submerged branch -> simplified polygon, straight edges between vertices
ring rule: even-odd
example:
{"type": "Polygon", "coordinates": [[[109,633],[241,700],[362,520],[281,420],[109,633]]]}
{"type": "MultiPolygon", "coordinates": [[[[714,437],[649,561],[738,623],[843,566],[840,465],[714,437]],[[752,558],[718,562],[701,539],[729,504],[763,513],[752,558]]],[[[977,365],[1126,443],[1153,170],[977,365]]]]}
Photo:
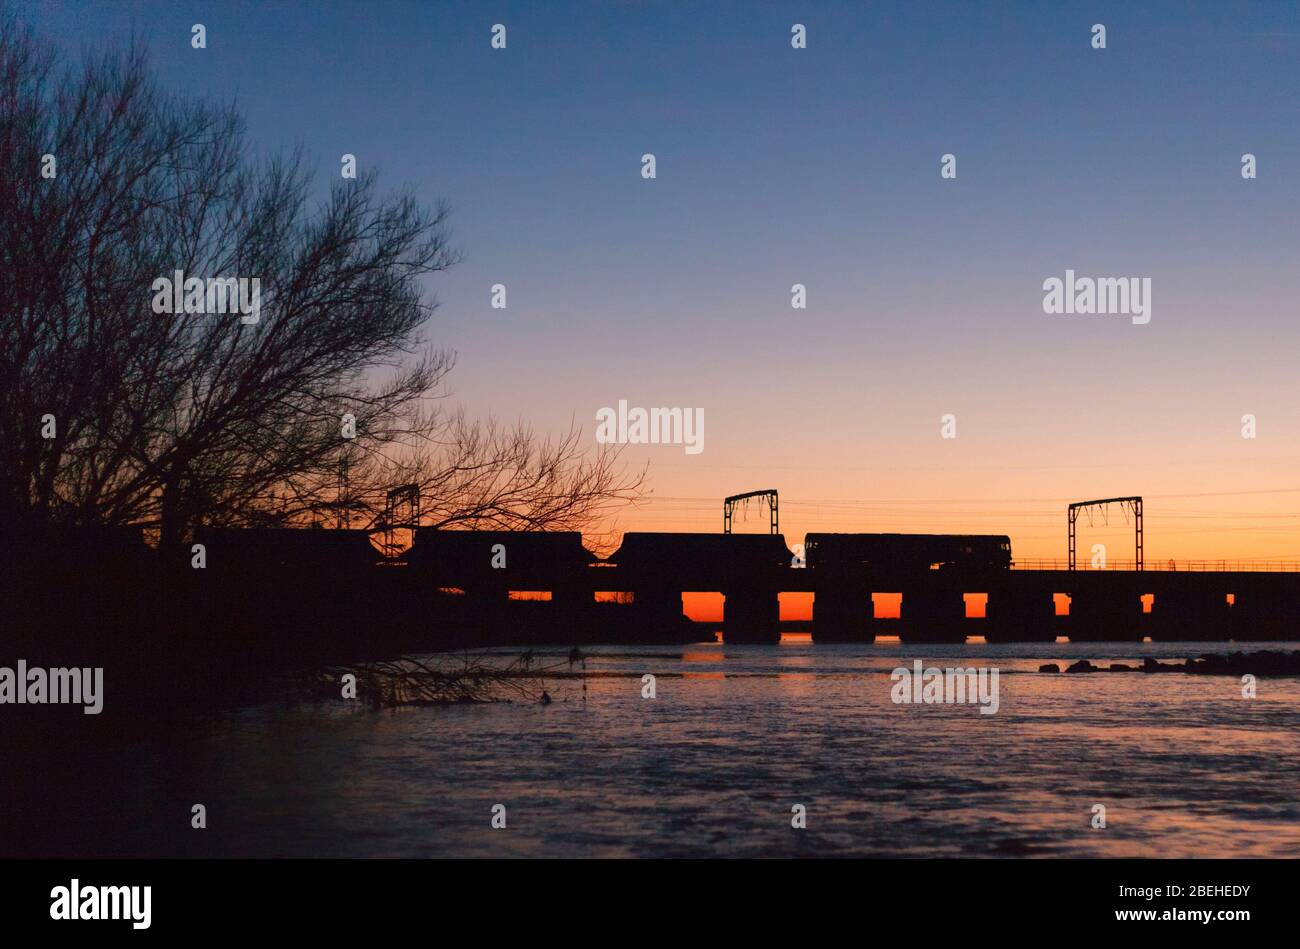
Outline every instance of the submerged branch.
{"type": "Polygon", "coordinates": [[[303,696],[315,699],[345,698],[364,702],[375,708],[390,708],[402,706],[442,706],[456,704],[524,701],[549,703],[552,699],[546,689],[547,679],[570,675],[575,662],[585,662],[585,657],[575,649],[567,659],[543,662],[530,650],[512,658],[488,653],[465,653],[419,658],[404,656],[396,659],[330,666],[304,675],[296,684],[303,696]],[[349,675],[354,677],[354,691],[349,691],[349,675]]]}

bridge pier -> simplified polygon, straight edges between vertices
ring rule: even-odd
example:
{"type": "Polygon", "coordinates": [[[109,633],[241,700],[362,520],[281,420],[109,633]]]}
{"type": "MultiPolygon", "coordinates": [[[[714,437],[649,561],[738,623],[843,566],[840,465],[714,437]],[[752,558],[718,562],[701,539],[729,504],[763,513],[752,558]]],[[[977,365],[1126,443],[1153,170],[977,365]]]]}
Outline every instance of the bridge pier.
{"type": "Polygon", "coordinates": [[[900,612],[901,626],[900,639],[905,642],[927,642],[960,643],[967,639],[966,607],[962,587],[936,583],[904,587],[900,612]]]}
{"type": "Polygon", "coordinates": [[[1107,583],[1091,582],[1086,585],[1078,586],[1070,594],[1071,603],[1067,627],[1070,642],[1106,641],[1125,642],[1141,641],[1144,637],[1144,615],[1141,595],[1138,591],[1118,582],[1107,583]]]}
{"type": "Polygon", "coordinates": [[[813,609],[813,630],[812,637],[815,642],[874,642],[875,636],[873,629],[874,605],[869,593],[860,586],[832,586],[817,589],[814,594],[813,609]]]}
{"type": "Polygon", "coordinates": [[[1230,613],[1230,627],[1232,640],[1245,642],[1257,641],[1292,640],[1300,639],[1300,594],[1293,585],[1257,580],[1251,583],[1243,583],[1234,591],[1234,601],[1230,613]]]}
{"type": "Polygon", "coordinates": [[[466,629],[473,630],[476,637],[488,645],[503,644],[512,641],[514,630],[510,618],[510,604],[507,588],[496,584],[476,584],[463,587],[464,597],[459,597],[455,614],[466,629]]]}
{"type": "Polygon", "coordinates": [[[1008,587],[990,589],[986,606],[985,637],[988,642],[1054,642],[1057,636],[1057,625],[1053,593],[1039,590],[1014,590],[1008,587]]]}
{"type": "Polygon", "coordinates": [[[1221,641],[1228,639],[1231,614],[1225,591],[1218,584],[1193,586],[1189,582],[1180,589],[1156,593],[1149,619],[1150,636],[1155,641],[1221,641]]]}
{"type": "Polygon", "coordinates": [[[724,591],[724,641],[731,644],[745,643],[774,644],[780,642],[779,601],[777,591],[748,588],[743,590],[724,591]]]}
{"type": "Polygon", "coordinates": [[[632,633],[628,640],[648,642],[679,641],[684,620],[681,590],[665,587],[635,589],[628,614],[632,633]]]}
{"type": "Polygon", "coordinates": [[[594,596],[591,590],[580,586],[567,586],[558,586],[551,591],[552,597],[551,601],[559,611],[574,614],[589,612],[595,603],[594,596]]]}

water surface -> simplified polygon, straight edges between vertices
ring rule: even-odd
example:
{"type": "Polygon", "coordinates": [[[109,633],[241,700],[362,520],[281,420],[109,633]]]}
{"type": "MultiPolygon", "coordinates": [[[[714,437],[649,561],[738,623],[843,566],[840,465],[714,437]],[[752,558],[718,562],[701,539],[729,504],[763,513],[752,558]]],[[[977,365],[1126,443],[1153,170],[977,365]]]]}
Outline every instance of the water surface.
{"type": "MultiPolygon", "coordinates": [[[[1236,677],[1137,674],[1048,675],[1035,672],[1044,661],[1178,659],[1226,647],[1176,643],[1004,645],[813,644],[805,641],[772,646],[602,647],[589,649],[585,677],[549,682],[553,704],[499,704],[375,711],[342,705],[253,708],[222,716],[195,735],[182,753],[144,754],[128,803],[117,812],[134,822],[136,847],[191,855],[410,857],[584,856],[698,857],[711,856],[1300,856],[1300,679],[1260,679],[1255,699],[1244,699],[1236,677]],[[916,658],[936,666],[985,664],[999,668],[1000,709],[984,716],[977,705],[896,705],[890,700],[891,670],[916,658]],[[158,801],[205,802],[209,829],[183,832],[159,824],[158,801]],[[807,829],[790,827],[794,804],[807,808],[807,829]],[[494,804],[506,805],[506,829],[490,827],[494,804]],[[642,698],[644,673],[656,675],[656,698],[642,698]],[[1106,829],[1091,827],[1095,804],[1106,806],[1106,829]]],[[[1251,644],[1250,648],[1294,648],[1294,644],[1251,644]]]]}

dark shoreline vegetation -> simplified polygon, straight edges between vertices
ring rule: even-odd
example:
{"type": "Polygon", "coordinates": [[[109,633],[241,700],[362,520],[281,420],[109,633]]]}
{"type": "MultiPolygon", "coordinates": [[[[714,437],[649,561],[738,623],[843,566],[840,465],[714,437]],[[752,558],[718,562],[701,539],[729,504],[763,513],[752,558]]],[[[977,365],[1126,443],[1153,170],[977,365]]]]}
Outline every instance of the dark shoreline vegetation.
{"type": "MultiPolygon", "coordinates": [[[[556,531],[602,523],[608,510],[639,497],[643,475],[623,471],[620,445],[594,445],[570,419],[568,431],[477,417],[444,396],[456,354],[434,344],[434,279],[459,262],[446,203],[398,184],[381,188],[379,169],[365,166],[352,178],[298,150],[261,153],[235,103],[173,93],[156,80],[144,42],[109,43],[71,55],[7,7],[0,7],[0,140],[0,200],[9,232],[0,279],[0,592],[6,611],[0,657],[51,667],[104,667],[110,716],[168,720],[180,709],[228,706],[285,670],[491,643],[438,588],[402,582],[399,569],[343,570],[332,559],[342,550],[375,567],[374,536],[390,551],[418,527],[556,531]],[[225,297],[202,293],[224,280],[257,282],[257,316],[228,313],[225,297]],[[199,285],[180,313],[155,284],[187,276],[199,285]],[[290,535],[301,544],[288,555],[276,542],[290,535]],[[247,531],[223,548],[219,534],[247,531]],[[195,564],[200,540],[209,564],[195,564]]],[[[511,610],[508,623],[528,629],[535,614],[511,610]]]]}

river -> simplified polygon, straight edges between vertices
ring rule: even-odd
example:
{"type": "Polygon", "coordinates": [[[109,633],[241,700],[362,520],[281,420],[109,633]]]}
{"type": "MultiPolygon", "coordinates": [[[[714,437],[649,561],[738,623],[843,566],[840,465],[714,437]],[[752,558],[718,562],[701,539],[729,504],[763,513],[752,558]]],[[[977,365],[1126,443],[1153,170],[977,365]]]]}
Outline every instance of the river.
{"type": "MultiPolygon", "coordinates": [[[[181,749],[137,748],[129,770],[96,791],[110,815],[101,819],[128,829],[113,852],[210,856],[481,857],[946,856],[1223,857],[1300,856],[1300,678],[1260,678],[1257,697],[1244,699],[1239,678],[1129,673],[1058,675],[1036,672],[1042,662],[1178,659],[1235,646],[1175,643],[990,645],[822,644],[793,640],[778,646],[592,647],[582,676],[547,682],[552,704],[483,704],[376,711],[346,703],[248,708],[222,715],[195,730],[181,749]],[[984,666],[999,669],[997,713],[981,714],[979,704],[894,704],[890,672],[919,658],[928,666],[984,666]],[[206,808],[206,829],[188,826],[193,801],[206,808]],[[646,673],[655,675],[655,698],[642,697],[646,673]],[[504,805],[504,827],[493,827],[494,805],[504,805]],[[805,827],[791,826],[801,805],[805,827]]],[[[1256,644],[1247,648],[1294,648],[1294,644],[1256,644]]]]}

